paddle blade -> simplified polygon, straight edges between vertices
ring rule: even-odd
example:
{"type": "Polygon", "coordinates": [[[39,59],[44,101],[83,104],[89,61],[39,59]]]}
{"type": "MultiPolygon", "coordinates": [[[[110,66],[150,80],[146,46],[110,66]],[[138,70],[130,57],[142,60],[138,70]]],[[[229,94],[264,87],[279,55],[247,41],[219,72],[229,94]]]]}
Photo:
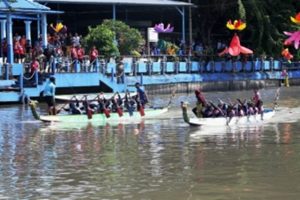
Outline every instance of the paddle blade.
{"type": "Polygon", "coordinates": [[[139,111],[141,116],[145,116],[145,114],[143,106],[140,106],[139,111]]]}
{"type": "Polygon", "coordinates": [[[87,115],[88,119],[92,119],[93,112],[92,111],[89,107],[87,110],[87,115]]]}
{"type": "Polygon", "coordinates": [[[106,117],[109,118],[110,116],[110,111],[108,109],[104,109],[103,111],[106,117]]]}
{"type": "Polygon", "coordinates": [[[120,118],[121,117],[123,116],[123,110],[119,107],[117,108],[117,112],[120,118]]]}

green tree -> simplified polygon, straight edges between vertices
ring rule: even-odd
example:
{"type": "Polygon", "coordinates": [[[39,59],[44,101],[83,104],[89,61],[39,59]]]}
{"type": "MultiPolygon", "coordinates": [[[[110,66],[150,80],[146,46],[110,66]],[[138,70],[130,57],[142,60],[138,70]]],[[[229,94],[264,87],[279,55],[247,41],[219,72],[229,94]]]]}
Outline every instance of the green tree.
{"type": "Polygon", "coordinates": [[[115,32],[118,48],[121,54],[124,55],[128,55],[135,51],[139,52],[141,49],[145,42],[141,34],[137,29],[131,28],[128,25],[121,21],[115,20],[104,20],[102,25],[106,27],[112,31],[115,32]]]}
{"type": "Polygon", "coordinates": [[[102,24],[97,26],[94,28],[89,27],[88,33],[84,39],[85,44],[89,50],[94,44],[100,51],[100,53],[106,56],[112,56],[127,55],[138,52],[140,51],[143,44],[144,44],[144,40],[138,30],[130,27],[124,23],[120,21],[114,20],[104,20],[102,24]]]}
{"type": "Polygon", "coordinates": [[[119,50],[118,49],[114,43],[115,33],[104,25],[99,25],[94,28],[89,27],[88,33],[85,37],[84,40],[85,46],[89,49],[90,49],[95,45],[99,50],[101,55],[108,56],[114,55],[118,55],[119,54],[119,50]]]}

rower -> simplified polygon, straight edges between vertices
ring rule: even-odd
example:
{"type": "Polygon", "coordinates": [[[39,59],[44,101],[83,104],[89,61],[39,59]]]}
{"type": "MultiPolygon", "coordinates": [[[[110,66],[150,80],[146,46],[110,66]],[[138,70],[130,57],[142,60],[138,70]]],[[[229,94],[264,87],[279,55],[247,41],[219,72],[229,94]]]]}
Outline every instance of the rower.
{"type": "Polygon", "coordinates": [[[145,91],[140,87],[140,83],[137,82],[135,85],[135,86],[137,90],[137,94],[135,99],[137,104],[137,108],[140,113],[141,116],[144,116],[145,114],[144,110],[145,106],[148,102],[148,97],[145,91]]]}
{"type": "Polygon", "coordinates": [[[82,113],[77,103],[76,105],[74,102],[70,102],[69,104],[69,108],[70,110],[69,111],[73,114],[82,114],[82,113]]]}
{"type": "Polygon", "coordinates": [[[199,118],[203,117],[203,107],[204,109],[207,105],[206,100],[200,89],[196,89],[195,92],[195,96],[197,100],[196,105],[197,106],[192,109],[192,110],[195,115],[199,118]]]}
{"type": "Polygon", "coordinates": [[[254,91],[254,96],[252,98],[253,101],[255,106],[258,107],[258,101],[261,100],[261,96],[258,90],[256,88],[254,91]]]}
{"type": "Polygon", "coordinates": [[[139,103],[140,103],[143,108],[145,107],[145,106],[149,101],[148,97],[145,91],[140,87],[140,83],[137,82],[135,85],[135,86],[137,90],[137,98],[136,98],[139,103]]]}
{"type": "Polygon", "coordinates": [[[135,101],[130,95],[129,91],[126,91],[125,97],[124,104],[130,116],[134,115],[133,114],[134,109],[135,111],[135,101]]]}

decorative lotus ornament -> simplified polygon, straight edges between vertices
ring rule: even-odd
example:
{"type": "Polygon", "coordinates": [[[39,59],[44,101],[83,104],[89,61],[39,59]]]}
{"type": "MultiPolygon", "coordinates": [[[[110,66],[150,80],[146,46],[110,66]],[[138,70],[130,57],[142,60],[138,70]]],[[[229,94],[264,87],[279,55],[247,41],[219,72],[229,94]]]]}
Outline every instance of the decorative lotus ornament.
{"type": "Polygon", "coordinates": [[[300,25],[300,11],[299,13],[294,16],[296,17],[292,17],[292,15],[290,18],[293,23],[300,25]]]}
{"type": "Polygon", "coordinates": [[[284,32],[285,36],[286,35],[290,37],[284,41],[284,45],[291,45],[293,42],[294,44],[295,49],[298,49],[299,48],[300,40],[300,31],[296,31],[294,32],[284,32]]]}
{"type": "Polygon", "coordinates": [[[293,55],[290,53],[288,48],[284,49],[281,53],[282,56],[289,61],[292,59],[293,59],[293,55]]]}
{"type": "Polygon", "coordinates": [[[230,20],[227,22],[226,27],[231,30],[236,30],[241,31],[245,29],[246,27],[246,23],[239,19],[240,20],[234,20],[233,24],[231,20],[230,20]]]}
{"type": "Polygon", "coordinates": [[[53,25],[51,22],[50,27],[57,33],[62,32],[66,32],[67,31],[67,27],[60,22],[58,23],[54,26],[53,25]]]}
{"type": "Polygon", "coordinates": [[[243,46],[241,46],[240,41],[240,40],[237,34],[234,34],[234,35],[230,43],[230,44],[229,48],[225,48],[220,54],[219,52],[219,56],[221,56],[225,54],[230,54],[232,56],[237,56],[241,54],[253,54],[253,52],[252,50],[247,48],[243,46]]]}
{"type": "Polygon", "coordinates": [[[165,28],[163,23],[159,23],[161,24],[157,24],[154,26],[154,30],[159,33],[168,33],[173,32],[174,28],[173,26],[172,28],[170,24],[168,24],[166,28],[165,28]]]}

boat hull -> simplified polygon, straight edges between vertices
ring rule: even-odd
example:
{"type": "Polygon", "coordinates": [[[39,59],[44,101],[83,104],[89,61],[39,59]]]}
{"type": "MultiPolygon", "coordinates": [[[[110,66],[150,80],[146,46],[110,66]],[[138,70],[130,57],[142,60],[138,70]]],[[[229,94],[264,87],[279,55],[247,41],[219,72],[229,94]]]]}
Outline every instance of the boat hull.
{"type": "Polygon", "coordinates": [[[141,116],[139,112],[133,112],[133,116],[130,116],[128,112],[124,112],[122,117],[121,115],[121,117],[116,113],[110,113],[110,117],[108,119],[103,113],[93,114],[90,120],[86,114],[66,115],[48,115],[40,116],[40,120],[44,122],[50,122],[71,123],[95,123],[99,125],[109,123],[138,123],[145,119],[154,119],[158,117],[160,115],[168,111],[168,108],[159,108],[157,109],[145,109],[145,115],[141,116]]]}

